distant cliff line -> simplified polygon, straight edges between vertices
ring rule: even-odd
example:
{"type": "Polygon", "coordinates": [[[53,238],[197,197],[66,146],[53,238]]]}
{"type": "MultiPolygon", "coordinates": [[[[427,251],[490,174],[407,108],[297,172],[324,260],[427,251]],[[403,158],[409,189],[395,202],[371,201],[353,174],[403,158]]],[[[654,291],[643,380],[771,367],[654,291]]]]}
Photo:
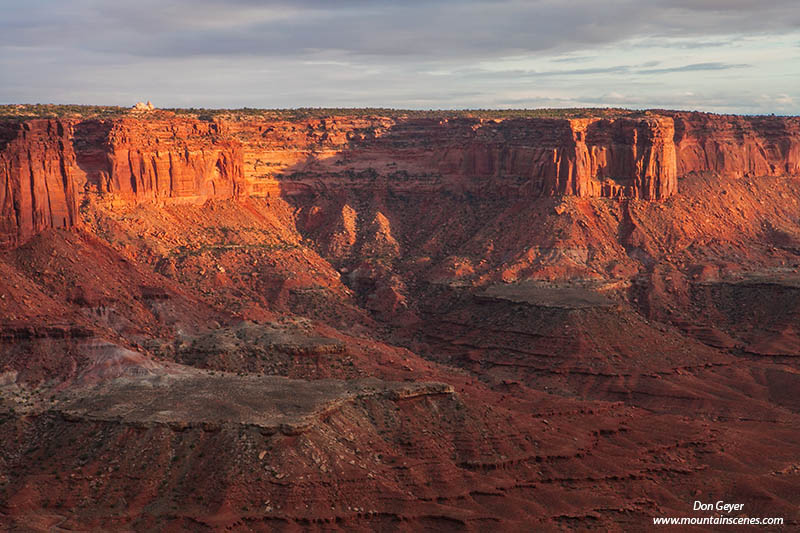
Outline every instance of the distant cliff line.
{"type": "Polygon", "coordinates": [[[751,117],[668,111],[616,113],[606,111],[594,117],[509,117],[427,116],[352,114],[320,118],[207,120],[160,112],[144,117],[16,119],[0,119],[0,244],[14,246],[47,227],[71,227],[79,223],[78,206],[84,194],[96,193],[120,202],[202,202],[208,199],[291,194],[347,187],[397,187],[517,195],[631,198],[659,201],[678,193],[679,177],[692,172],[707,172],[730,176],[800,176],[800,117],[751,117]]]}

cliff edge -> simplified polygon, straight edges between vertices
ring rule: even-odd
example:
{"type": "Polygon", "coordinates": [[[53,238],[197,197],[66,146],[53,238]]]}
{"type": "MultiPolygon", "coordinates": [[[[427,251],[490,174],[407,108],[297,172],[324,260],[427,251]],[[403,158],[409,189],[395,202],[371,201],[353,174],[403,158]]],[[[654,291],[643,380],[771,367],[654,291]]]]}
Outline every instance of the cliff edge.
{"type": "Polygon", "coordinates": [[[458,116],[443,118],[396,116],[337,116],[287,120],[255,118],[202,120],[167,113],[100,119],[42,119],[0,122],[0,245],[12,246],[47,228],[71,227],[79,223],[78,206],[84,194],[97,194],[119,202],[203,202],[214,198],[283,195],[310,190],[379,186],[475,192],[506,195],[603,197],[663,200],[677,193],[679,177],[696,171],[731,176],[800,176],[800,117],[744,117],[661,111],[608,118],[477,118],[458,116]]]}

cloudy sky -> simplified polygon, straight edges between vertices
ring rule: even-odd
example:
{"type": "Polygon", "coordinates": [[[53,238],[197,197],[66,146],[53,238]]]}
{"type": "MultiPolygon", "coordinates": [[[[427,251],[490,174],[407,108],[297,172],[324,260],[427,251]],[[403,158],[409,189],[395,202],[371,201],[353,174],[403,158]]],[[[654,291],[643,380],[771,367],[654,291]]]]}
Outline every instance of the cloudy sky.
{"type": "Polygon", "coordinates": [[[800,114],[800,2],[793,0],[396,0],[0,0],[0,103],[72,103],[128,105],[148,98],[160,107],[299,107],[500,108],[589,106],[660,107],[740,113],[800,114]]]}

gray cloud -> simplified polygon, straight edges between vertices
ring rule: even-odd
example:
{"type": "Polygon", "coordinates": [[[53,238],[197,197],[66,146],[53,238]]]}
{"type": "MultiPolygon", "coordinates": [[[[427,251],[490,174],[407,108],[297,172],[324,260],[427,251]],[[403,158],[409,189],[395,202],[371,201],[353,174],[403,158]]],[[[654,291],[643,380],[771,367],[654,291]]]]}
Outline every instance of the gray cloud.
{"type": "MultiPolygon", "coordinates": [[[[758,5],[748,0],[574,0],[566,3],[560,0],[269,0],[93,0],[0,2],[4,14],[0,21],[0,101],[63,101],[121,103],[147,96],[170,105],[288,105],[503,106],[517,101],[560,102],[564,105],[592,103],[587,94],[612,94],[620,87],[635,85],[654,102],[663,85],[647,82],[646,77],[672,80],[674,91],[701,93],[702,81],[689,76],[701,72],[723,77],[726,72],[749,73],[749,98],[761,98],[765,78],[778,75],[750,59],[731,59],[732,48],[746,50],[751,41],[761,43],[768,36],[797,36],[800,20],[796,0],[776,0],[758,5]],[[519,67],[486,69],[486,64],[511,58],[527,58],[536,64],[519,67]],[[667,49],[686,50],[680,59],[659,56],[667,49]]],[[[784,68],[782,86],[764,86],[774,105],[797,101],[797,68],[784,68]]]]}
{"type": "Polygon", "coordinates": [[[704,63],[697,63],[674,67],[646,69],[642,69],[635,71],[639,74],[654,74],[703,71],[714,71],[736,69],[746,68],[752,65],[738,63],[734,64],[721,62],[706,62],[704,63]]]}
{"type": "Polygon", "coordinates": [[[352,54],[380,56],[411,56],[425,58],[462,57],[492,57],[511,53],[577,49],[589,45],[609,43],[640,35],[684,36],[689,35],[707,36],[740,32],[783,31],[800,27],[800,13],[794,1],[774,1],[765,6],[735,1],[736,9],[729,8],[732,2],[672,2],[652,0],[618,0],[611,2],[576,0],[571,2],[495,0],[404,2],[350,0],[342,2],[308,1],[291,2],[238,0],[231,2],[209,0],[168,2],[152,0],[106,2],[95,0],[79,0],[57,3],[37,1],[7,9],[1,27],[0,44],[20,46],[64,45],[91,51],[119,53],[148,57],[178,57],[234,54],[264,56],[301,55],[320,50],[336,50],[352,54]]]}
{"type": "MultiPolygon", "coordinates": [[[[602,67],[595,67],[568,69],[540,70],[500,70],[472,69],[461,71],[460,75],[466,78],[490,78],[539,79],[549,77],[593,76],[602,75],[624,75],[637,74],[646,75],[708,71],[721,71],[751,67],[749,64],[737,63],[713,62],[695,63],[669,67],[651,68],[661,63],[657,61],[649,61],[644,63],[632,65],[617,65],[602,67]]],[[[562,61],[557,59],[552,62],[558,63],[562,61]]]]}

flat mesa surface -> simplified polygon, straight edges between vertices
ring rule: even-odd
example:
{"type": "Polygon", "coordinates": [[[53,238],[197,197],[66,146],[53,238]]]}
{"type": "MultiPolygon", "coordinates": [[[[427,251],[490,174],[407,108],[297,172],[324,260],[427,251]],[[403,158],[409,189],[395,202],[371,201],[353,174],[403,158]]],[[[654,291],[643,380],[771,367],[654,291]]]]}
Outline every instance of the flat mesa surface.
{"type": "Polygon", "coordinates": [[[728,279],[710,280],[697,283],[700,285],[729,285],[745,287],[751,286],[755,287],[765,285],[771,285],[788,288],[800,289],[800,276],[793,273],[752,273],[754,274],[744,275],[736,278],[728,279]]]}
{"type": "Polygon", "coordinates": [[[127,107],[109,106],[35,104],[0,105],[0,120],[24,120],[39,118],[109,119],[127,117],[135,117],[141,120],[163,119],[177,116],[198,118],[202,120],[211,120],[218,118],[237,120],[265,119],[282,120],[318,119],[335,116],[354,117],[383,116],[418,118],[454,118],[458,117],[477,118],[573,118],[596,117],[613,118],[623,116],[643,116],[649,111],[618,108],[558,108],[482,110],[478,109],[430,110],[397,109],[391,108],[324,108],[262,109],[248,108],[232,109],[169,108],[145,112],[136,112],[127,107]]]}
{"type": "Polygon", "coordinates": [[[453,391],[448,385],[433,383],[408,383],[388,382],[377,379],[347,380],[297,380],[274,376],[215,375],[163,375],[153,378],[133,379],[125,378],[116,380],[101,387],[85,389],[62,400],[56,410],[80,419],[111,420],[144,424],[182,424],[187,426],[209,424],[241,424],[283,430],[301,429],[311,423],[314,418],[357,398],[384,395],[392,399],[422,395],[448,393],[453,391]]]}
{"type": "Polygon", "coordinates": [[[498,284],[490,286],[478,296],[483,298],[497,300],[505,300],[517,303],[522,303],[534,306],[567,309],[579,309],[605,307],[612,307],[616,304],[610,299],[590,289],[577,287],[558,287],[544,286],[538,283],[526,281],[512,284],[498,284]]]}

